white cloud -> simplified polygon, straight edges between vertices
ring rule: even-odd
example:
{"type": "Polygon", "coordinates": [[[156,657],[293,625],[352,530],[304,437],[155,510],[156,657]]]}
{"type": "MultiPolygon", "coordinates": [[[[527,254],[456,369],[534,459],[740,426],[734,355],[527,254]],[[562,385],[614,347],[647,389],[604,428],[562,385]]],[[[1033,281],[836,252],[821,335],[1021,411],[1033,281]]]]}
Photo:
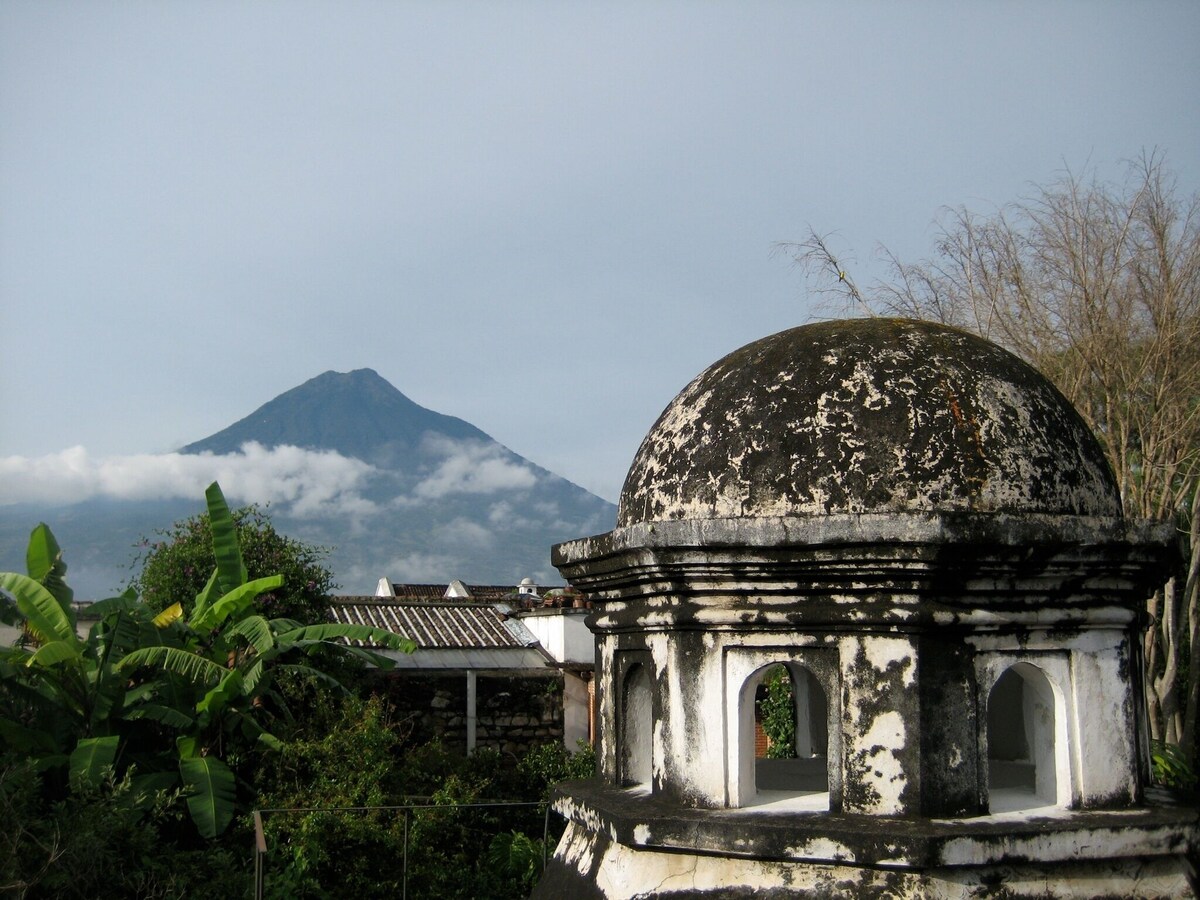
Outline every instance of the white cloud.
{"type": "Polygon", "coordinates": [[[530,468],[514,461],[498,446],[475,442],[458,441],[432,436],[423,445],[428,452],[443,457],[437,464],[432,474],[420,482],[413,491],[415,497],[423,499],[436,499],[452,494],[488,494],[500,491],[529,488],[535,485],[538,477],[530,468]]]}
{"type": "Polygon", "coordinates": [[[269,450],[254,442],[244,444],[240,452],[224,455],[179,453],[92,458],[81,445],[43,457],[0,456],[0,506],[22,502],[61,505],[98,497],[131,500],[202,497],[206,486],[216,479],[227,497],[241,502],[271,503],[298,517],[330,514],[363,515],[375,511],[376,505],[359,493],[373,466],[331,451],[312,451],[284,445],[269,450]]]}
{"type": "Polygon", "coordinates": [[[448,583],[459,576],[456,572],[463,566],[464,560],[441,554],[416,552],[399,557],[387,564],[385,573],[393,582],[406,583],[448,583]]]}
{"type": "Polygon", "coordinates": [[[502,500],[491,505],[488,514],[488,520],[490,524],[509,529],[525,529],[537,527],[540,523],[519,514],[515,508],[507,501],[502,500]]]}
{"type": "Polygon", "coordinates": [[[465,518],[459,517],[436,528],[434,532],[435,539],[439,545],[466,547],[477,549],[485,549],[491,547],[494,543],[494,537],[493,533],[481,525],[465,518]]]}

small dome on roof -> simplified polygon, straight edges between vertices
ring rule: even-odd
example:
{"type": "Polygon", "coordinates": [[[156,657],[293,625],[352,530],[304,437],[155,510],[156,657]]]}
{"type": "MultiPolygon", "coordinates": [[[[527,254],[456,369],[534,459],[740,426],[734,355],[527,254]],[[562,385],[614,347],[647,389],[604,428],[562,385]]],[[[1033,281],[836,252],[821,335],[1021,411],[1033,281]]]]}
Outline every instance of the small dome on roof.
{"type": "Polygon", "coordinates": [[[1099,444],[1075,409],[1045,377],[1010,353],[981,338],[950,327],[912,320],[875,318],[826,322],[791,329],[746,345],[707,368],[668,405],[639,448],[619,498],[618,526],[676,519],[947,511],[1121,516],[1120,492],[1099,444]]]}

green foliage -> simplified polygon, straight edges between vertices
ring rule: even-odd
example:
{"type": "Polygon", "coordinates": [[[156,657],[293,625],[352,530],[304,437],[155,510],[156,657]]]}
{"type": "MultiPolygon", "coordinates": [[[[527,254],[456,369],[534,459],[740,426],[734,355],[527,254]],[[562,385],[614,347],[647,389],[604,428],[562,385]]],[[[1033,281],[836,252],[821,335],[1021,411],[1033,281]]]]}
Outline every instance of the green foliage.
{"type": "Polygon", "coordinates": [[[795,708],[793,700],[791,679],[786,669],[781,666],[776,666],[768,673],[765,680],[767,690],[766,697],[759,703],[763,730],[769,739],[767,757],[773,759],[786,759],[795,757],[794,735],[795,731],[795,708]]]}
{"type": "Polygon", "coordinates": [[[412,643],[379,629],[331,624],[304,626],[289,618],[263,618],[257,598],[283,584],[280,574],[247,580],[234,521],[215,482],[206,494],[217,563],[185,615],[178,600],[159,612],[129,592],[94,605],[99,621],[82,640],[75,635],[61,554],[46,526],[34,530],[28,555],[30,574],[0,573],[0,588],[12,597],[6,613],[24,626],[25,638],[15,646],[0,648],[0,732],[7,745],[25,752],[45,774],[47,796],[82,798],[110,770],[124,779],[136,763],[139,784],[183,788],[194,824],[204,839],[221,834],[235,817],[239,769],[251,769],[264,750],[278,750],[283,744],[268,728],[290,717],[283,696],[275,687],[277,675],[298,673],[339,685],[313,665],[332,655],[367,657],[384,667],[391,662],[341,641],[346,638],[393,649],[411,650],[412,643]]]}
{"type": "MultiPolygon", "coordinates": [[[[236,541],[246,573],[244,581],[275,574],[283,575],[283,587],[263,592],[256,601],[261,615],[270,618],[290,618],[306,624],[327,621],[329,597],[336,588],[332,574],[323,562],[329,550],[286,537],[275,530],[266,511],[254,505],[226,513],[235,525],[236,541]]],[[[142,571],[132,580],[132,585],[151,609],[161,611],[180,601],[188,613],[193,598],[200,594],[217,565],[210,516],[206,513],[177,522],[169,529],[158,533],[157,540],[143,539],[142,571]]],[[[217,542],[225,549],[231,545],[226,535],[225,540],[217,542]]],[[[230,567],[238,564],[227,556],[230,567]]],[[[223,578],[233,577],[231,569],[223,578]]]]}
{"type": "Polygon", "coordinates": [[[110,772],[101,780],[64,800],[48,797],[34,760],[0,757],[0,817],[6,825],[0,831],[0,893],[17,898],[93,898],[97,900],[197,896],[218,900],[247,897],[250,886],[248,852],[235,853],[220,846],[195,847],[179,836],[182,812],[178,792],[140,790],[131,772],[118,780],[110,772]]]}
{"type": "MultiPolygon", "coordinates": [[[[394,800],[399,739],[380,699],[361,700],[346,696],[331,717],[307,736],[287,742],[269,766],[261,768],[256,775],[260,809],[382,806],[394,800]]],[[[403,853],[402,823],[392,812],[372,811],[359,813],[321,812],[270,813],[265,816],[266,839],[270,850],[267,886],[272,897],[372,896],[400,890],[400,865],[380,868],[379,859],[401,860],[403,853]]]]}
{"type": "Polygon", "coordinates": [[[544,849],[542,840],[533,838],[520,831],[513,830],[495,835],[488,848],[487,859],[490,868],[495,873],[520,882],[527,891],[531,890],[543,871],[544,849]]]}
{"type": "Polygon", "coordinates": [[[1156,740],[1151,740],[1151,753],[1154,782],[1178,790],[1191,791],[1197,788],[1198,778],[1181,749],[1176,745],[1156,740]]]}
{"type": "Polygon", "coordinates": [[[596,766],[595,748],[581,739],[575,752],[570,752],[560,743],[545,744],[531,749],[518,764],[518,772],[526,782],[526,790],[538,799],[548,800],[553,786],[562,781],[594,777],[596,766]]]}

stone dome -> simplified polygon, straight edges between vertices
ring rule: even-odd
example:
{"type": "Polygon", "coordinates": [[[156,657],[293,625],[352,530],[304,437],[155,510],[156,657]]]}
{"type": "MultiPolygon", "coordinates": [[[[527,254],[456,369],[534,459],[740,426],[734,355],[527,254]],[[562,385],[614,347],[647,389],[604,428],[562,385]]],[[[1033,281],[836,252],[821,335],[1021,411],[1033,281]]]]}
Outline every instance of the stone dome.
{"type": "Polygon", "coordinates": [[[1100,445],[1073,406],[1036,370],[993,343],[951,327],[911,320],[874,318],[825,322],[790,329],[746,345],[707,368],[670,403],[641,443],[620,496],[618,525],[685,519],[954,511],[1120,517],[1120,495],[1100,445]]]}

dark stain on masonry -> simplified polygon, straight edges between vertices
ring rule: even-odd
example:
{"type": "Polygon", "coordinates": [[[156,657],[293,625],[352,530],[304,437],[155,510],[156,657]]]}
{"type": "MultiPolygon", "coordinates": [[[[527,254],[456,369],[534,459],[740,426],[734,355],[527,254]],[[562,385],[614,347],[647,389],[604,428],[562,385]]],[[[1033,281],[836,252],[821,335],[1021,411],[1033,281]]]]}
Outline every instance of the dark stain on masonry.
{"type": "Polygon", "coordinates": [[[1078,515],[1120,516],[1115,481],[1100,446],[1079,415],[1044,378],[1017,357],[978,337],[942,325],[898,319],[866,319],[808,325],[759,340],[721,359],[702,373],[668,406],[641,445],[622,491],[619,524],[724,515],[801,515],[959,509],[983,512],[1036,512],[1078,515]]]}

